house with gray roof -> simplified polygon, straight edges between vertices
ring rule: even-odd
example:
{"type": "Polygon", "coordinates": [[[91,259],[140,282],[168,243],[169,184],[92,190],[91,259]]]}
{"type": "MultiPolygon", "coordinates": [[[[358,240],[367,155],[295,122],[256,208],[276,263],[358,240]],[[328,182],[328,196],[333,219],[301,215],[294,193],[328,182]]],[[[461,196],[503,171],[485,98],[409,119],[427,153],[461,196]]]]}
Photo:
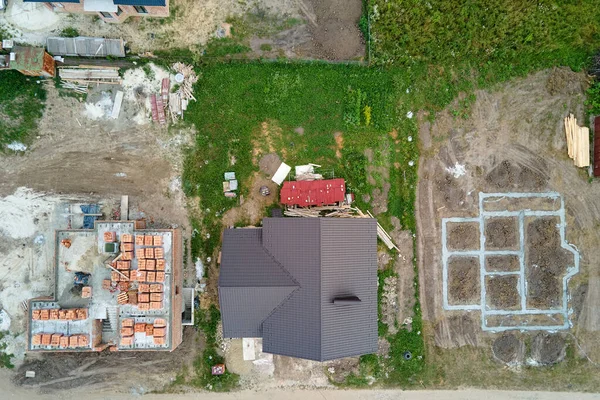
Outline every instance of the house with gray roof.
{"type": "Polygon", "coordinates": [[[320,361],[376,353],[377,347],[377,224],[373,218],[264,218],[262,228],[227,229],[224,233],[219,281],[219,296],[224,338],[242,338],[263,337],[263,352],[320,361]]]}

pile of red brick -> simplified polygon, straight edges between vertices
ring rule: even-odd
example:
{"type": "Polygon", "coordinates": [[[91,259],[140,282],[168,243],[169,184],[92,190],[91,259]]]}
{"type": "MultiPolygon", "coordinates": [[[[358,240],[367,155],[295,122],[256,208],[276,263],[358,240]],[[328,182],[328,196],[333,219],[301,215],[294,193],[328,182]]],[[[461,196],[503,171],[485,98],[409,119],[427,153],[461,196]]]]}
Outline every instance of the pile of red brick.
{"type": "Polygon", "coordinates": [[[134,342],[134,333],[143,333],[147,336],[152,336],[154,344],[159,345],[164,345],[166,342],[167,327],[165,319],[159,318],[155,319],[153,324],[141,323],[137,323],[131,318],[128,319],[123,319],[121,325],[121,346],[132,346],[134,342]]]}
{"type": "Polygon", "coordinates": [[[32,320],[40,320],[44,321],[49,320],[84,320],[88,318],[88,309],[84,308],[76,308],[74,309],[36,309],[32,310],[32,320]]]}
{"type": "Polygon", "coordinates": [[[49,346],[58,349],[89,347],[89,336],[82,334],[70,335],[65,335],[58,333],[50,334],[52,333],[44,333],[40,334],[34,334],[32,337],[32,346],[49,346]]]}

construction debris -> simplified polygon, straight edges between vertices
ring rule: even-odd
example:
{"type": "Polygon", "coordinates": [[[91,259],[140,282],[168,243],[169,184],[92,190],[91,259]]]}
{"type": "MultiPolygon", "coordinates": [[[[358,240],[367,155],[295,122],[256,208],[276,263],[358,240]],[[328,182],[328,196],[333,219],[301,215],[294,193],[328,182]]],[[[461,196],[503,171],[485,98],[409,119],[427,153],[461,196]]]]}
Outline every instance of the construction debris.
{"type": "Polygon", "coordinates": [[[306,165],[295,166],[295,180],[300,181],[306,181],[319,180],[323,179],[323,175],[315,173],[315,167],[319,168],[322,166],[315,164],[310,163],[306,165]]]}
{"type": "MultiPolygon", "coordinates": [[[[183,118],[183,114],[187,109],[188,104],[190,100],[196,101],[196,99],[193,95],[193,85],[197,82],[198,78],[194,71],[192,66],[178,62],[172,65],[176,73],[176,85],[178,85],[177,90],[173,93],[165,93],[163,89],[163,97],[168,94],[168,103],[169,113],[173,122],[175,123],[179,117],[183,118]],[[183,75],[183,81],[181,78],[183,75]]],[[[163,80],[163,88],[165,84],[163,80]]]]}
{"type": "Polygon", "coordinates": [[[80,84],[88,84],[92,83],[101,84],[121,84],[123,79],[119,76],[118,67],[106,68],[87,68],[71,67],[69,68],[59,68],[59,75],[61,80],[69,82],[76,82],[80,84]]]}
{"type": "Polygon", "coordinates": [[[72,90],[78,93],[82,94],[86,94],[88,90],[88,85],[86,84],[79,84],[71,82],[63,81],[61,81],[61,86],[62,88],[72,90]]]}
{"type": "Polygon", "coordinates": [[[564,120],[568,153],[569,157],[574,160],[575,167],[588,167],[590,164],[590,153],[589,132],[589,128],[585,127],[581,127],[577,125],[577,121],[573,114],[569,114],[564,120]]]}

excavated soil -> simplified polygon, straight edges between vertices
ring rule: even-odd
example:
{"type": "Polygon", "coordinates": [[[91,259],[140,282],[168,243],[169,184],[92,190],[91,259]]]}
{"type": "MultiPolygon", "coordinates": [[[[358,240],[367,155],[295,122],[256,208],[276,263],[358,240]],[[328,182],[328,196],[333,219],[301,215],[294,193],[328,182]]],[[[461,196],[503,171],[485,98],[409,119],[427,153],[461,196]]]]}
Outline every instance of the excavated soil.
{"type": "Polygon", "coordinates": [[[528,282],[527,288],[528,292],[527,298],[528,306],[536,308],[550,308],[559,307],[562,296],[562,277],[566,270],[566,266],[573,264],[573,255],[560,247],[560,232],[556,226],[559,221],[555,216],[550,218],[539,218],[527,223],[526,234],[526,274],[528,282]]]}
{"type": "Polygon", "coordinates": [[[523,362],[525,353],[525,345],[523,341],[518,338],[513,334],[504,334],[495,340],[492,345],[492,350],[494,358],[503,363],[511,365],[515,364],[519,364],[523,362]]]}
{"type": "Polygon", "coordinates": [[[511,276],[491,276],[486,278],[486,289],[487,303],[490,308],[503,310],[519,308],[520,306],[520,297],[517,286],[518,284],[518,280],[517,276],[511,276]]]}
{"type": "Polygon", "coordinates": [[[531,346],[531,359],[541,365],[550,365],[562,362],[565,356],[567,344],[564,338],[558,334],[538,333],[533,339],[531,346]]]}
{"type": "Polygon", "coordinates": [[[487,256],[485,259],[486,267],[486,271],[491,272],[512,272],[520,270],[520,261],[518,256],[514,255],[504,255],[502,256],[487,256]]]}
{"type": "Polygon", "coordinates": [[[518,237],[518,226],[517,219],[513,217],[509,217],[507,218],[493,218],[485,220],[485,233],[486,237],[485,246],[486,250],[516,250],[519,248],[518,237]]]}
{"type": "Polygon", "coordinates": [[[447,225],[447,244],[448,250],[478,250],[480,247],[479,223],[459,223],[449,222],[447,225]]]}
{"type": "Polygon", "coordinates": [[[467,304],[478,304],[480,299],[479,268],[479,260],[474,257],[453,257],[448,260],[448,293],[449,301],[452,305],[467,304]]]}

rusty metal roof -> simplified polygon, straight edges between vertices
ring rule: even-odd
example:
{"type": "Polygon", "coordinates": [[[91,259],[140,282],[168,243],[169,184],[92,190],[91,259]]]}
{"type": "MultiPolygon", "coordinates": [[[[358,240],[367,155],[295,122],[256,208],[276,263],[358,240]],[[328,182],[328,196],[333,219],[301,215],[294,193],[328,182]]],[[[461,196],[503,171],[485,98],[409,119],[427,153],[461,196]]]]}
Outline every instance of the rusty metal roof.
{"type": "Polygon", "coordinates": [[[43,62],[45,50],[41,47],[28,47],[16,46],[10,51],[15,54],[15,60],[10,61],[9,65],[11,69],[33,71],[43,71],[43,62]]]}

